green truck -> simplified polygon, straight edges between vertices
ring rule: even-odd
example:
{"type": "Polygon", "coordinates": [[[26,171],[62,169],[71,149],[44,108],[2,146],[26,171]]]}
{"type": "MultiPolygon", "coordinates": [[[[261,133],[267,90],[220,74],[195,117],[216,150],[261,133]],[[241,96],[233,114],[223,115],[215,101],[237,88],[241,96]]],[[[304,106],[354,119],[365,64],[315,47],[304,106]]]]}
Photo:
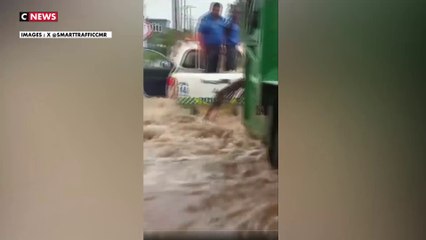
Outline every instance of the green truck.
{"type": "Polygon", "coordinates": [[[262,139],[268,148],[268,154],[270,163],[273,168],[278,168],[278,67],[278,0],[246,0],[240,2],[239,7],[242,11],[242,20],[241,24],[243,41],[244,41],[246,54],[245,65],[245,86],[243,110],[243,121],[249,133],[258,138],[262,139]]]}

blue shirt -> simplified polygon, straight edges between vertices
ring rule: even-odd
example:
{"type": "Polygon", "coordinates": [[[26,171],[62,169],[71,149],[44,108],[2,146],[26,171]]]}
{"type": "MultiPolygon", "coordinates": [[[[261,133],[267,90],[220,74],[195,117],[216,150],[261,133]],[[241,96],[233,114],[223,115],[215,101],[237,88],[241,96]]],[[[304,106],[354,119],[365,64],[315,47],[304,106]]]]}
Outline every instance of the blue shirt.
{"type": "Polygon", "coordinates": [[[228,20],[227,23],[226,22],[228,28],[230,28],[230,30],[226,39],[226,44],[233,46],[235,46],[239,44],[240,42],[240,28],[238,24],[234,23],[233,22],[232,20],[228,20]]]}
{"type": "Polygon", "coordinates": [[[202,18],[198,31],[198,32],[202,34],[204,42],[207,45],[221,45],[224,43],[225,39],[225,21],[222,17],[216,18],[215,18],[210,14],[202,18]]]}

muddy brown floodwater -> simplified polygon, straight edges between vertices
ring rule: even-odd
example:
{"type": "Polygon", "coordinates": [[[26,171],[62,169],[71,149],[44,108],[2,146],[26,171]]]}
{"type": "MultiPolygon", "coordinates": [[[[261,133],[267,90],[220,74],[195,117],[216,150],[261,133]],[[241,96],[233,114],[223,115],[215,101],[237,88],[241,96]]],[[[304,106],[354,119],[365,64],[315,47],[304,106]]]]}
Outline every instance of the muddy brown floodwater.
{"type": "Polygon", "coordinates": [[[278,230],[278,179],[277,172],[270,169],[266,159],[266,151],[260,142],[248,137],[239,117],[223,112],[214,123],[202,120],[201,116],[193,116],[186,110],[178,106],[172,100],[157,98],[146,98],[144,102],[144,230],[148,231],[223,230],[278,230]]]}

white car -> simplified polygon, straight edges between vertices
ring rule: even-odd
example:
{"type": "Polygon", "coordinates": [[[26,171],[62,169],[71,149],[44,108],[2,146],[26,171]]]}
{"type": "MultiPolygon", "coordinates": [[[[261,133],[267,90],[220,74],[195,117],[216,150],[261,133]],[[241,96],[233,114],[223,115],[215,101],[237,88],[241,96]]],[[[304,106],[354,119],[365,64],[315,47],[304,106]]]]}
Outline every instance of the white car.
{"type": "MultiPolygon", "coordinates": [[[[231,72],[225,72],[221,70],[219,73],[205,73],[203,63],[200,58],[198,41],[180,41],[175,46],[170,57],[174,65],[174,69],[170,73],[167,83],[167,97],[177,99],[179,103],[187,105],[209,103],[211,103],[215,96],[215,93],[237,80],[243,78],[243,50],[241,46],[238,49],[238,70],[231,72]]],[[[220,65],[222,70],[224,65],[224,59],[221,57],[220,65]]]]}

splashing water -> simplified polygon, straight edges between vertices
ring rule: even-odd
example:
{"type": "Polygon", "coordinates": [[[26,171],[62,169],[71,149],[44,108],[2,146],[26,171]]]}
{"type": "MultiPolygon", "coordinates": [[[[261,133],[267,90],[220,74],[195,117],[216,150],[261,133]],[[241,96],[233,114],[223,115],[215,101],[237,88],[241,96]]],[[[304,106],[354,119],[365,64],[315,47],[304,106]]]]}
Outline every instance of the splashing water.
{"type": "Polygon", "coordinates": [[[278,181],[277,172],[271,170],[266,160],[266,152],[260,141],[249,138],[241,122],[241,118],[225,112],[220,113],[216,122],[205,121],[199,116],[190,115],[189,110],[182,109],[173,100],[158,98],[146,98],[144,104],[144,230],[148,231],[223,230],[277,230],[278,214],[278,181]]]}

